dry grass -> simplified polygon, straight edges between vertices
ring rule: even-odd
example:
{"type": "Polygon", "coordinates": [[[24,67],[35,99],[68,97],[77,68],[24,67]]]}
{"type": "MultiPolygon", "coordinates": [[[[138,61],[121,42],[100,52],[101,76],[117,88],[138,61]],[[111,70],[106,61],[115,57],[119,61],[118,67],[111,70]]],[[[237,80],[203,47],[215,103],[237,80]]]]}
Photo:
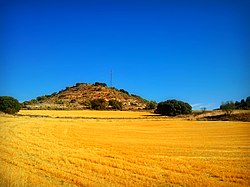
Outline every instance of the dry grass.
{"type": "MultiPolygon", "coordinates": [[[[21,116],[13,116],[1,115],[0,123],[0,186],[9,186],[13,187],[20,186],[250,186],[250,123],[236,122],[213,122],[191,121],[170,121],[163,118],[159,120],[151,119],[75,119],[33,118],[21,116]]],[[[54,115],[54,111],[48,111],[49,116],[54,115]]],[[[68,113],[64,111],[63,117],[68,113]]],[[[102,115],[98,111],[97,116],[102,115]]],[[[110,116],[114,115],[111,111],[110,116]]],[[[109,116],[108,112],[104,114],[109,116]]]]}
{"type": "Polygon", "coordinates": [[[70,117],[75,118],[73,117],[92,118],[122,118],[120,119],[129,118],[145,118],[146,116],[150,116],[155,114],[153,114],[148,112],[125,111],[104,111],[84,110],[68,110],[70,111],[64,110],[21,110],[19,113],[19,114],[24,115],[37,116],[37,115],[53,117],[70,117]]]}

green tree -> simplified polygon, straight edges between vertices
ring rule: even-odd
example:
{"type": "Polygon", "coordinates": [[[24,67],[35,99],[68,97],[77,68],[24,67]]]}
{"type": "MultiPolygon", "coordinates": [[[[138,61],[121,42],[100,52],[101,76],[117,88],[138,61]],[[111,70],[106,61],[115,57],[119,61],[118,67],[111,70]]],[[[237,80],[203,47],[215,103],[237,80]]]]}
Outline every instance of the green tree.
{"type": "Polygon", "coordinates": [[[248,109],[249,111],[250,107],[250,96],[246,98],[246,109],[248,109]]]}
{"type": "Polygon", "coordinates": [[[228,101],[224,103],[222,103],[222,105],[220,107],[221,110],[225,112],[226,115],[230,115],[230,117],[235,109],[235,105],[233,101],[228,101]]]}
{"type": "Polygon", "coordinates": [[[20,109],[20,103],[15,98],[8,96],[0,96],[0,111],[5,112],[3,113],[13,114],[17,113],[20,109]]]}
{"type": "Polygon", "coordinates": [[[168,101],[161,102],[159,103],[155,112],[156,113],[163,115],[170,116],[174,116],[182,114],[190,114],[192,112],[192,108],[189,104],[182,101],[174,100],[166,100],[168,101]]]}
{"type": "Polygon", "coordinates": [[[202,113],[205,113],[207,108],[206,107],[202,107],[201,109],[202,113]]]}
{"type": "Polygon", "coordinates": [[[245,99],[247,100],[242,99],[239,103],[239,101],[237,101],[233,104],[235,104],[235,109],[243,110],[241,109],[245,110],[249,110],[250,108],[250,96],[245,99]]]}

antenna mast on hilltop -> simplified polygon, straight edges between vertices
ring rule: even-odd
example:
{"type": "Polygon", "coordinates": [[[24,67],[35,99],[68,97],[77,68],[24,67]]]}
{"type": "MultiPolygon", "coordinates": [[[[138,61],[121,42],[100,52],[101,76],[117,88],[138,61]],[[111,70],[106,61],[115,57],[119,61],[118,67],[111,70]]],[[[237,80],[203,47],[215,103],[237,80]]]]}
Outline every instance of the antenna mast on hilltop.
{"type": "Polygon", "coordinates": [[[112,89],[113,85],[113,75],[112,70],[111,68],[110,77],[110,86],[112,89]]]}

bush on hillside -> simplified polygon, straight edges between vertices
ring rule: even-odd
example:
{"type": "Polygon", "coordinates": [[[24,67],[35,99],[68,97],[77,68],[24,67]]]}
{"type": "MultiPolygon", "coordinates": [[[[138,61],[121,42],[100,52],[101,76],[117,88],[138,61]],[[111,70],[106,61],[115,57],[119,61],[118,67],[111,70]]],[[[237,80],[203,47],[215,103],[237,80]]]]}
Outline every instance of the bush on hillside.
{"type": "Polygon", "coordinates": [[[146,105],[145,109],[148,110],[156,109],[157,105],[158,104],[154,101],[149,101],[146,105]]]}
{"type": "Polygon", "coordinates": [[[119,91],[128,95],[129,95],[129,92],[123,89],[120,89],[119,91]]]}
{"type": "Polygon", "coordinates": [[[90,101],[91,103],[91,109],[98,110],[105,110],[107,106],[108,102],[107,104],[106,100],[102,99],[94,99],[90,101]]]}
{"type": "Polygon", "coordinates": [[[98,86],[107,87],[107,84],[106,83],[96,82],[95,82],[94,86],[98,86]]]}
{"type": "Polygon", "coordinates": [[[13,114],[17,113],[20,109],[20,105],[18,101],[18,100],[15,99],[15,98],[8,96],[0,96],[0,111],[5,112],[3,113],[13,114]]]}
{"type": "Polygon", "coordinates": [[[139,100],[143,102],[149,102],[147,100],[142,98],[143,97],[133,94],[130,95],[132,96],[139,100]]]}
{"type": "Polygon", "coordinates": [[[91,108],[91,101],[90,100],[86,100],[81,102],[80,103],[80,104],[89,108],[91,108]]]}
{"type": "Polygon", "coordinates": [[[77,83],[76,82],[75,87],[79,87],[78,86],[86,84],[87,83],[77,83]]]}
{"type": "Polygon", "coordinates": [[[51,95],[51,97],[54,96],[58,95],[57,94],[57,92],[53,92],[51,95]]]}
{"type": "Polygon", "coordinates": [[[166,100],[168,101],[161,102],[159,103],[155,112],[156,113],[163,115],[170,116],[174,116],[182,114],[190,114],[192,111],[192,107],[187,103],[181,101],[175,100],[166,100]]]}
{"type": "Polygon", "coordinates": [[[44,96],[39,96],[35,99],[38,101],[42,101],[47,99],[49,97],[46,95],[44,96]]]}
{"type": "Polygon", "coordinates": [[[122,103],[116,100],[110,100],[109,102],[109,106],[111,106],[111,109],[118,110],[122,110],[122,103]]]}

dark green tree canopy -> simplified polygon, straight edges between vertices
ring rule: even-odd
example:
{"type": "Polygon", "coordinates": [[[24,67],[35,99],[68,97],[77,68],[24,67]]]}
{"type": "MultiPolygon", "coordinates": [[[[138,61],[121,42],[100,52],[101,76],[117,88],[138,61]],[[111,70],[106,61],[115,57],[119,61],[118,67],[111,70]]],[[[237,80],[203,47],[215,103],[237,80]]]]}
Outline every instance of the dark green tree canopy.
{"type": "Polygon", "coordinates": [[[20,109],[20,105],[18,101],[18,100],[15,99],[15,98],[8,96],[0,96],[0,111],[5,112],[3,113],[13,114],[17,113],[20,109]]]}
{"type": "Polygon", "coordinates": [[[174,100],[166,100],[168,101],[161,102],[159,103],[155,112],[162,115],[170,116],[174,116],[182,114],[190,114],[192,112],[192,108],[189,104],[182,101],[174,100]]]}

